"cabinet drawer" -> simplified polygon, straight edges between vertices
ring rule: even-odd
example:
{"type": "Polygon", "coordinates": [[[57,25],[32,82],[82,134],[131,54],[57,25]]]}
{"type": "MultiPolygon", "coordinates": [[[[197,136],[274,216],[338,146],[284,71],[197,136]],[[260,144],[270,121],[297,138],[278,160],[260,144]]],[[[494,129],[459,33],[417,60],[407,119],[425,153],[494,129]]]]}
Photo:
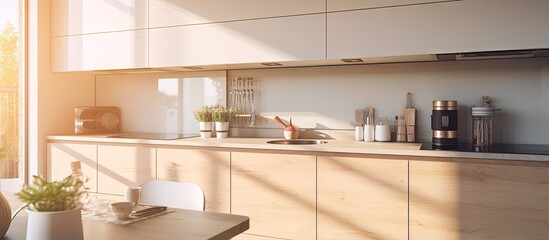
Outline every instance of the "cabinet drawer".
{"type": "Polygon", "coordinates": [[[230,152],[224,152],[204,151],[177,149],[167,149],[159,148],[157,151],[157,167],[158,179],[165,180],[183,182],[191,182],[197,184],[203,189],[205,197],[205,210],[208,211],[230,213],[230,152]]]}
{"type": "Polygon", "coordinates": [[[516,0],[507,1],[503,4],[496,0],[485,0],[481,1],[456,1],[443,3],[405,6],[401,7],[351,11],[344,12],[328,13],[327,36],[327,59],[390,56],[481,51],[540,48],[549,47],[549,28],[545,27],[549,19],[549,1],[533,0],[526,4],[522,1],[516,0]]]}
{"type": "Polygon", "coordinates": [[[444,2],[449,0],[327,0],[327,12],[336,11],[341,11],[362,9],[373,8],[377,8],[397,6],[404,6],[408,5],[428,3],[444,2]]]}
{"type": "Polygon", "coordinates": [[[78,144],[68,143],[47,143],[48,178],[50,180],[61,180],[70,175],[71,162],[76,161],[81,161],[81,170],[84,176],[88,181],[85,185],[89,188],[89,192],[96,192],[97,190],[97,145],[78,144]]]}
{"type": "Polygon", "coordinates": [[[325,14],[266,19],[214,24],[196,25],[154,29],[150,29],[150,67],[205,65],[283,61],[322,59],[325,58],[325,14]]]}
{"type": "Polygon", "coordinates": [[[52,36],[62,36],[106,32],[130,30],[143,29],[148,27],[148,0],[56,0],[52,0],[51,6],[52,20],[52,36]]]}
{"type": "Polygon", "coordinates": [[[445,239],[449,240],[472,239],[549,239],[549,186],[549,169],[545,167],[535,167],[504,165],[472,164],[465,164],[441,162],[431,162],[411,161],[410,169],[410,239],[414,240],[429,239],[445,239]]]}
{"type": "Polygon", "coordinates": [[[317,218],[318,239],[408,239],[408,162],[404,160],[394,160],[366,158],[330,157],[318,156],[318,198],[318,213],[317,218]]]}
{"type": "Polygon", "coordinates": [[[159,27],[219,22],[240,20],[286,16],[316,13],[321,13],[325,11],[325,0],[302,0],[298,1],[290,0],[269,1],[245,0],[233,0],[229,1],[209,0],[180,0],[176,1],[164,0],[155,0],[150,2],[150,28],[159,27]]]}
{"type": "MultiPolygon", "coordinates": [[[[316,156],[281,154],[271,154],[232,152],[231,173],[232,177],[231,190],[232,213],[250,217],[250,228],[246,233],[283,239],[307,240],[316,238],[316,156]]],[[[247,235],[247,239],[254,239],[252,235],[247,235]]]]}
{"type": "Polygon", "coordinates": [[[125,191],[126,187],[138,186],[143,183],[150,180],[156,179],[156,148],[125,146],[104,146],[100,145],[98,148],[98,192],[108,194],[123,195],[125,191]]]}
{"type": "Polygon", "coordinates": [[[79,35],[62,37],[56,37],[52,39],[52,67],[53,71],[78,71],[101,70],[117,69],[140,68],[144,68],[148,66],[148,30],[139,30],[137,31],[130,31],[83,35],[79,35]]]}

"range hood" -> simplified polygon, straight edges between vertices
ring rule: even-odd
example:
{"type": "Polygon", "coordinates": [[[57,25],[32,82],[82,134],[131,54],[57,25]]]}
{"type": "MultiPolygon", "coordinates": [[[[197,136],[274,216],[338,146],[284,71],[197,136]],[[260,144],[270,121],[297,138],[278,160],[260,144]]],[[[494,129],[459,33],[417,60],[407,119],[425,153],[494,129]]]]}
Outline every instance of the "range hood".
{"type": "Polygon", "coordinates": [[[549,49],[526,49],[524,50],[514,50],[492,51],[473,52],[461,53],[440,54],[436,54],[436,56],[439,61],[451,61],[474,60],[501,59],[518,58],[548,57],[549,57],[549,49]]]}

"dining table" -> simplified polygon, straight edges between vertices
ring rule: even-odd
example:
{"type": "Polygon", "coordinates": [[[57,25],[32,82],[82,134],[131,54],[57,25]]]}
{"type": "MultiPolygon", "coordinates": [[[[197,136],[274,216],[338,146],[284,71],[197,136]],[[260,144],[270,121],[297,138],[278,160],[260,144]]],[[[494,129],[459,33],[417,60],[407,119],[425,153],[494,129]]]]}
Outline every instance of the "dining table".
{"type": "MultiPolygon", "coordinates": [[[[114,239],[118,240],[149,239],[174,239],[197,240],[225,240],[230,239],[249,229],[249,218],[245,216],[223,213],[190,210],[170,208],[171,212],[151,218],[125,225],[115,224],[106,222],[86,220],[82,220],[84,239],[99,239],[103,240],[114,239]]],[[[3,240],[16,240],[26,239],[27,225],[27,215],[25,211],[20,211],[12,221],[8,230],[3,240]]],[[[22,204],[13,193],[7,193],[3,192],[11,207],[12,213],[22,205],[22,204]]]]}

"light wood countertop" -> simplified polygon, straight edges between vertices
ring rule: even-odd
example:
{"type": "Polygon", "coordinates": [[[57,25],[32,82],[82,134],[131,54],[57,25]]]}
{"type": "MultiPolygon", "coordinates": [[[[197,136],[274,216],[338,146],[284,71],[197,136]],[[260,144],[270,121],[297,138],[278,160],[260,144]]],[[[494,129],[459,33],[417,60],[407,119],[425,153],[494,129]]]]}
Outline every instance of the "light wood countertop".
{"type": "Polygon", "coordinates": [[[48,142],[85,142],[101,144],[125,144],[152,145],[157,147],[194,148],[205,148],[213,150],[219,149],[233,151],[264,151],[302,153],[315,154],[313,153],[324,154],[332,153],[349,154],[364,154],[385,155],[408,156],[419,157],[484,159],[518,161],[534,161],[549,162],[549,155],[518,154],[448,151],[420,150],[421,143],[371,142],[365,142],[359,141],[326,139],[326,144],[306,145],[293,145],[271,144],[266,142],[272,140],[280,140],[280,138],[225,138],[221,139],[213,138],[197,138],[199,137],[171,140],[128,139],[124,138],[108,138],[107,135],[59,135],[47,137],[48,142]]]}

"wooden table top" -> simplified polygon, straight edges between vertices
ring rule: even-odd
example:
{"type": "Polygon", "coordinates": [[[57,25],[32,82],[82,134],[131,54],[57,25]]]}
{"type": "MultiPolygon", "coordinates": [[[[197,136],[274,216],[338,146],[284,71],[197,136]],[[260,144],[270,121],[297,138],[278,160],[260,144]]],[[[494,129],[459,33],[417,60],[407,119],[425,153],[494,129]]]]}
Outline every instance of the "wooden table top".
{"type": "MultiPolygon", "coordinates": [[[[103,222],[83,220],[84,239],[126,239],[130,240],[135,239],[174,239],[197,240],[209,239],[214,240],[224,240],[229,239],[249,229],[249,218],[245,216],[208,212],[179,209],[173,209],[175,212],[162,215],[127,225],[120,225],[103,222]]],[[[21,211],[12,222],[4,240],[25,239],[26,235],[27,215],[25,211],[21,211]]],[[[3,193],[9,202],[13,213],[21,204],[13,194],[7,193],[3,193]]]]}

